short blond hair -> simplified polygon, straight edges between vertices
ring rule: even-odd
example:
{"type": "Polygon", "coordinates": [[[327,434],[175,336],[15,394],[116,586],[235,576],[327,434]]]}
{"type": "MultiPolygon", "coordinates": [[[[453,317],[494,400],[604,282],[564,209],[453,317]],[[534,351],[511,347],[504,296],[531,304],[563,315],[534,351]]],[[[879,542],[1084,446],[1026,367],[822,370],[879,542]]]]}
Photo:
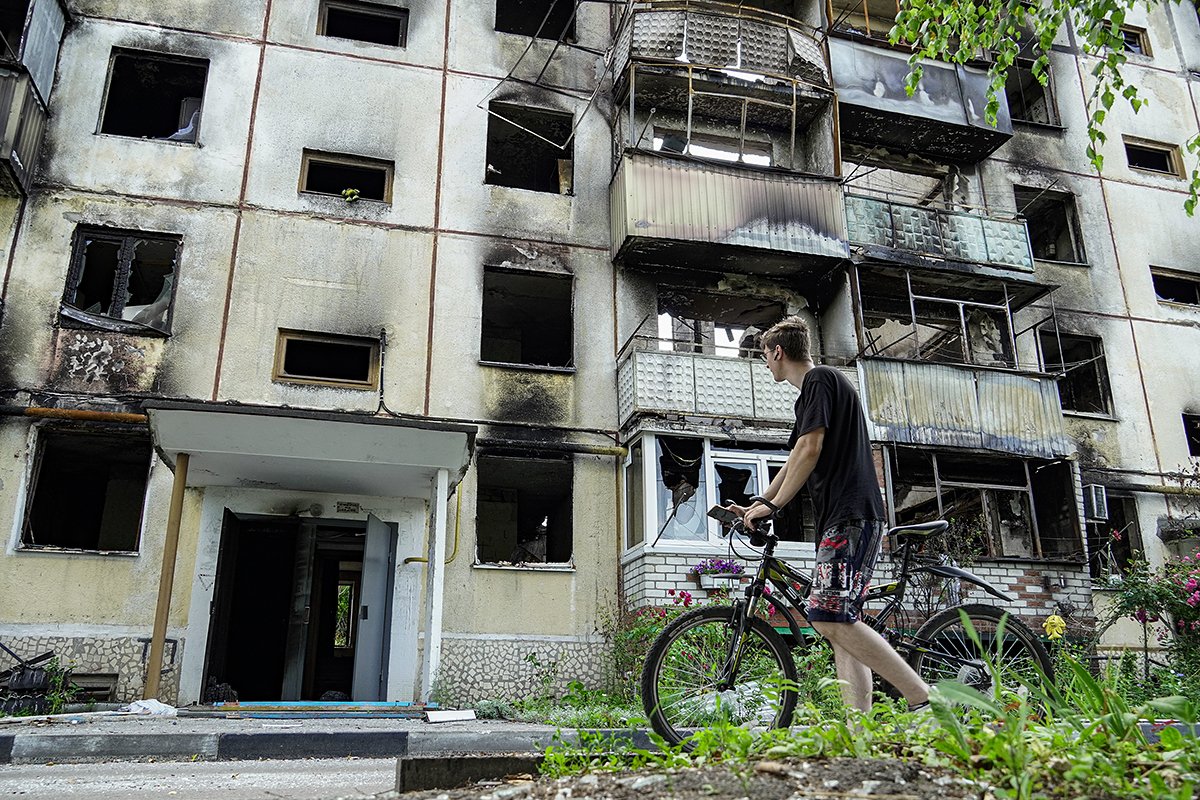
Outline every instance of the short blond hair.
{"type": "Polygon", "coordinates": [[[805,361],[811,359],[809,326],[800,316],[791,316],[777,323],[760,336],[760,340],[763,350],[770,350],[779,345],[787,357],[794,361],[805,361]]]}

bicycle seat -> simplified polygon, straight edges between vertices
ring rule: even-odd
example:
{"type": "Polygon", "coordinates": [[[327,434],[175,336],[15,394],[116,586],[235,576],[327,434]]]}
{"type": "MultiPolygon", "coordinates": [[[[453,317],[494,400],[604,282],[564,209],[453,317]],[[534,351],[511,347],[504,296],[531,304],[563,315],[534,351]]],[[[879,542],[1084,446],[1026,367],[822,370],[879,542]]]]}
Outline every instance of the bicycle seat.
{"type": "Polygon", "coordinates": [[[897,536],[897,543],[903,544],[907,538],[924,538],[945,531],[950,524],[944,520],[936,520],[928,522],[895,527],[888,530],[888,536],[897,536]]]}

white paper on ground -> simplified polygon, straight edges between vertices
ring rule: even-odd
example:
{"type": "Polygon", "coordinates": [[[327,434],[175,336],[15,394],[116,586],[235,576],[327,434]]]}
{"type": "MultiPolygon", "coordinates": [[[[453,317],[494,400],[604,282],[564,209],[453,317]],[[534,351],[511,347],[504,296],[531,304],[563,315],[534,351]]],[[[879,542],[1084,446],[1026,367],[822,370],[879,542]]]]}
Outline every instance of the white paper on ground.
{"type": "Polygon", "coordinates": [[[425,713],[426,717],[426,721],[431,723],[474,720],[476,719],[476,712],[472,709],[465,710],[427,710],[425,713]]]}

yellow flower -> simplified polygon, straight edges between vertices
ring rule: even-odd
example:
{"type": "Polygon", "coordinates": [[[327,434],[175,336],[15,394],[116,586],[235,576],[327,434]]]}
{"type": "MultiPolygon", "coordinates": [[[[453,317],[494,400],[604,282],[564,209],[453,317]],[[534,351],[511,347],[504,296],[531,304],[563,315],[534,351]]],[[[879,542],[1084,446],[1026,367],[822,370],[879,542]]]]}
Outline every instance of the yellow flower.
{"type": "Polygon", "coordinates": [[[1067,627],[1064,619],[1056,613],[1048,617],[1042,625],[1049,639],[1054,640],[1061,639],[1067,627]]]}

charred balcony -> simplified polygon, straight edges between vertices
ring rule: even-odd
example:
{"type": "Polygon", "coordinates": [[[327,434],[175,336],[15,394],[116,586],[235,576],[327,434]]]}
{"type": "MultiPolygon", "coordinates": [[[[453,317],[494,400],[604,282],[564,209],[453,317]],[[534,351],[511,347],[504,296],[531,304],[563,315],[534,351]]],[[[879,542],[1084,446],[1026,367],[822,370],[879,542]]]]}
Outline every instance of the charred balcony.
{"type": "Polygon", "coordinates": [[[908,263],[949,262],[965,265],[981,265],[998,269],[1032,272],[1034,267],[1029,235],[1024,220],[992,214],[982,210],[968,211],[902,202],[884,197],[848,193],[845,198],[848,241],[867,257],[908,263]]]}
{"type": "Polygon", "coordinates": [[[830,63],[837,92],[842,134],[845,139],[962,163],[979,163],[1014,135],[1006,97],[1000,93],[996,124],[989,124],[984,117],[989,80],[985,69],[936,61],[923,61],[924,75],[917,92],[909,98],[904,87],[909,70],[907,54],[861,41],[833,38],[829,40],[830,63]]]}
{"type": "Polygon", "coordinates": [[[47,122],[47,108],[53,84],[59,49],[69,16],[58,0],[18,0],[0,4],[0,163],[0,193],[10,196],[24,195],[29,191],[35,173],[47,122]]]}

